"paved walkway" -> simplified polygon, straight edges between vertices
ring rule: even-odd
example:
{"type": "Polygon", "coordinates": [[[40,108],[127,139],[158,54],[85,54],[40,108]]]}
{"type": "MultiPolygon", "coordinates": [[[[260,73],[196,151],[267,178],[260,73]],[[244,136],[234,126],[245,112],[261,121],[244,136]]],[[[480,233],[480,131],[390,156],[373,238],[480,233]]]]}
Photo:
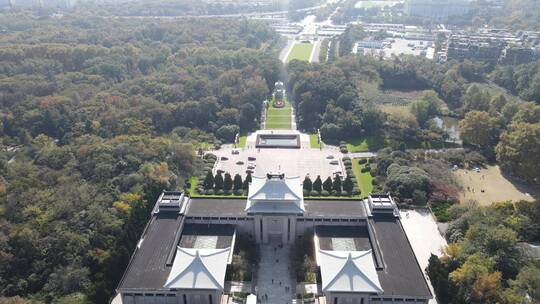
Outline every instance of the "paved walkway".
{"type": "MultiPolygon", "coordinates": [[[[430,212],[425,210],[411,210],[407,211],[400,211],[401,222],[413,249],[413,250],[420,265],[423,270],[427,268],[429,257],[433,254],[441,256],[443,247],[447,245],[446,241],[439,233],[436,222],[430,212]]],[[[433,288],[428,276],[426,274],[425,276],[432,294],[434,294],[433,288]]],[[[437,304],[436,298],[429,300],[429,304],[437,304]]]]}
{"type": "Polygon", "coordinates": [[[260,259],[257,282],[257,295],[260,300],[261,298],[261,303],[280,304],[286,304],[291,303],[292,297],[294,293],[294,285],[291,278],[289,268],[289,259],[290,249],[288,246],[284,246],[280,249],[278,244],[263,244],[260,249],[260,259]]]}
{"type": "Polygon", "coordinates": [[[347,157],[348,156],[351,158],[369,158],[376,157],[377,155],[376,153],[372,152],[355,152],[351,153],[347,153],[347,157]]]}

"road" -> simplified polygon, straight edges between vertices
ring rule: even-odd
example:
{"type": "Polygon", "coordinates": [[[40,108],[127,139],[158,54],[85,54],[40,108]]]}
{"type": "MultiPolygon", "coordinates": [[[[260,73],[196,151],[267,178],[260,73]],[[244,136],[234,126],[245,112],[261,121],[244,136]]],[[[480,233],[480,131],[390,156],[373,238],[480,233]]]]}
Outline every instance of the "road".
{"type": "Polygon", "coordinates": [[[263,12],[240,13],[232,14],[225,14],[203,15],[193,15],[171,16],[113,16],[113,18],[122,18],[161,19],[170,19],[193,18],[230,18],[253,17],[264,17],[281,16],[285,16],[291,12],[309,12],[318,10],[338,1],[336,0],[327,0],[326,2],[320,5],[305,8],[290,10],[263,12]]]}

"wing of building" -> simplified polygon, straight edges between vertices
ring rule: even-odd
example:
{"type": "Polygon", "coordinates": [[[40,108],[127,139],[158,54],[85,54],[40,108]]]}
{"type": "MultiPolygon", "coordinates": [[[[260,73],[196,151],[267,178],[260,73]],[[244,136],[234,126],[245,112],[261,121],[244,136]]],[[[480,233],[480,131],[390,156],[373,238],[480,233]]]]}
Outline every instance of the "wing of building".
{"type": "MultiPolygon", "coordinates": [[[[432,297],[423,274],[401,225],[395,203],[389,195],[371,195],[363,200],[304,200],[300,178],[287,178],[281,175],[269,175],[265,177],[254,178],[246,198],[190,198],[180,192],[164,192],[158,200],[152,212],[151,218],[141,237],[117,290],[122,304],[141,303],[210,304],[226,302],[229,295],[240,288],[227,280],[230,274],[233,255],[241,244],[254,247],[261,244],[270,243],[290,246],[306,235],[312,235],[320,280],[317,297],[326,299],[326,303],[355,303],[359,304],[376,303],[427,303],[432,297]]],[[[248,291],[260,299],[264,295],[258,295],[256,283],[252,282],[248,291]]]]}

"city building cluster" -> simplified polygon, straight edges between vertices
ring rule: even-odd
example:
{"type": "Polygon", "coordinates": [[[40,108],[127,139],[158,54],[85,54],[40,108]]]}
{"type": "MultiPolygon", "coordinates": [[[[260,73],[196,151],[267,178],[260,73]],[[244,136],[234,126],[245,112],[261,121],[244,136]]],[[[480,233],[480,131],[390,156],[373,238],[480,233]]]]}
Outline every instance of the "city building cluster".
{"type": "Polygon", "coordinates": [[[443,61],[455,59],[460,60],[466,59],[475,61],[478,60],[489,62],[515,65],[530,62],[540,58],[540,32],[521,31],[517,32],[511,32],[506,30],[492,29],[484,29],[473,33],[463,32],[457,32],[450,35],[446,44],[441,50],[438,55],[439,59],[443,61]]]}

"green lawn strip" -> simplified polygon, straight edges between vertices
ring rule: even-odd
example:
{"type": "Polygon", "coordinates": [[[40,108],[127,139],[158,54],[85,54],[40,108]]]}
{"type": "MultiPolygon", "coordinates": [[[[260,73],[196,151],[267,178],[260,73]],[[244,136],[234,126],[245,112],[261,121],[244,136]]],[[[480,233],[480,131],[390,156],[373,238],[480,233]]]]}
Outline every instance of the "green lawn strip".
{"type": "Polygon", "coordinates": [[[286,123],[290,124],[291,122],[291,117],[289,116],[272,116],[267,119],[267,124],[272,123],[286,123]]]}
{"type": "Polygon", "coordinates": [[[239,137],[238,148],[244,148],[246,145],[247,140],[247,136],[245,133],[244,135],[240,135],[239,137]]]}
{"type": "Polygon", "coordinates": [[[293,46],[293,47],[287,59],[287,62],[296,59],[296,60],[309,61],[312,52],[313,46],[313,44],[309,43],[298,43],[293,46]]]}
{"type": "Polygon", "coordinates": [[[366,196],[371,192],[373,188],[372,181],[373,178],[368,170],[368,172],[361,172],[361,169],[367,164],[359,164],[358,161],[360,159],[353,159],[352,162],[352,168],[353,172],[356,177],[358,185],[361,191],[362,195],[366,196]]]}
{"type": "Polygon", "coordinates": [[[266,129],[290,129],[292,124],[291,121],[291,115],[292,109],[287,98],[285,101],[285,107],[281,108],[276,108],[270,105],[267,111],[266,125],[266,129]]]}
{"type": "Polygon", "coordinates": [[[196,194],[196,190],[198,181],[196,176],[191,176],[189,179],[190,186],[189,191],[190,195],[196,194]]]}
{"type": "Polygon", "coordinates": [[[314,148],[318,149],[322,146],[321,145],[318,141],[318,135],[316,134],[309,134],[310,144],[310,148],[314,148]]]}
{"type": "Polygon", "coordinates": [[[287,130],[291,128],[291,125],[289,124],[282,124],[276,123],[278,124],[268,124],[266,125],[266,129],[282,129],[287,130]]]}

